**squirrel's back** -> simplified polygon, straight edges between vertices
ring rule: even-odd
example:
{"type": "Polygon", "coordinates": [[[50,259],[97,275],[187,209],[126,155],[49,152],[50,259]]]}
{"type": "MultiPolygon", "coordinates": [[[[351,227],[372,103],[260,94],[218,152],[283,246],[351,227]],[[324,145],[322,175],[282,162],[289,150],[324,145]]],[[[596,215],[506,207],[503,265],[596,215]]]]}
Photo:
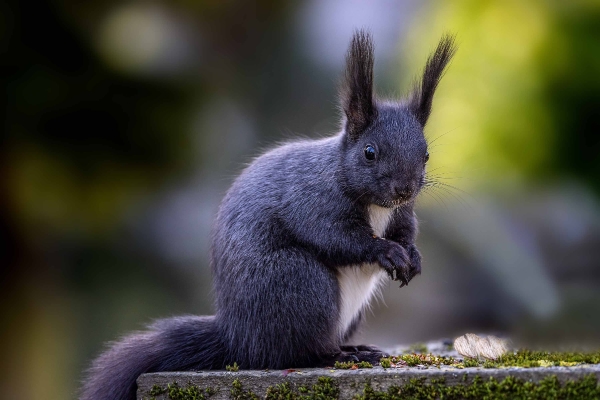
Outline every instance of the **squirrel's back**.
{"type": "MultiPolygon", "coordinates": [[[[290,227],[304,226],[309,236],[311,229],[322,229],[318,214],[331,206],[319,206],[319,202],[330,201],[340,192],[332,176],[335,172],[337,149],[340,139],[338,135],[327,139],[289,143],[266,153],[258,158],[240,174],[223,200],[215,224],[211,257],[214,278],[218,324],[223,330],[231,356],[242,368],[283,368],[292,364],[296,366],[313,365],[322,354],[334,351],[338,345],[334,334],[337,317],[338,292],[335,272],[323,266],[308,249],[302,247],[300,239],[290,227]]],[[[341,193],[337,202],[342,203],[341,193]]]]}

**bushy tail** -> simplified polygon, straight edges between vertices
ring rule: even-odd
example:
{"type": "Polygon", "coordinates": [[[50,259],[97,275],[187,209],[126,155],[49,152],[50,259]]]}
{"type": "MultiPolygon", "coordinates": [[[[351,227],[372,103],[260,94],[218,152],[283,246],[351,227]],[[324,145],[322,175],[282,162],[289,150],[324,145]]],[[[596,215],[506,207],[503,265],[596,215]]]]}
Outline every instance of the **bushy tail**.
{"type": "Polygon", "coordinates": [[[96,359],[89,370],[79,400],[132,400],[136,398],[136,380],[141,373],[151,372],[183,370],[216,369],[223,368],[225,350],[214,317],[186,316],[160,320],[151,325],[148,331],[133,334],[113,343],[110,348],[96,359]]]}

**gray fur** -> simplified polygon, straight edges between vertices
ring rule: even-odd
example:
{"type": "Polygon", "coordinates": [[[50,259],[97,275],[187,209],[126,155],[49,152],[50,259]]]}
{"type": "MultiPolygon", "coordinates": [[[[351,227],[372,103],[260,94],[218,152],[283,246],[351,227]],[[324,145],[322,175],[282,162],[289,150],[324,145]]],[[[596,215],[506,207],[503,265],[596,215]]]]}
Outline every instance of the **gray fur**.
{"type": "MultiPolygon", "coordinates": [[[[372,42],[369,34],[361,31],[355,34],[348,54],[346,79],[341,101],[346,115],[341,133],[326,139],[300,141],[281,146],[257,158],[235,181],[222,202],[216,221],[212,239],[211,257],[216,297],[216,315],[212,317],[182,317],[158,321],[145,332],[134,334],[114,343],[93,363],[81,395],[82,400],[134,399],[136,377],[145,372],[206,369],[220,369],[235,362],[242,368],[251,369],[303,367],[331,365],[337,360],[363,360],[377,362],[382,355],[378,349],[367,346],[345,346],[343,342],[349,338],[360,322],[362,310],[343,335],[337,331],[341,298],[337,278],[339,269],[375,262],[393,278],[406,284],[421,271],[419,254],[414,244],[417,230],[413,208],[414,200],[424,184],[427,146],[422,130],[431,105],[427,99],[412,103],[376,102],[372,93],[372,42]],[[383,238],[375,236],[369,222],[368,207],[374,204],[394,210],[383,238]],[[376,159],[370,161],[364,156],[367,144],[376,148],[376,159]],[[426,109],[414,111],[421,102],[426,109]]],[[[427,67],[426,80],[438,82],[446,61],[436,70],[427,67]]],[[[434,92],[425,90],[419,96],[432,96],[434,92]]]]}

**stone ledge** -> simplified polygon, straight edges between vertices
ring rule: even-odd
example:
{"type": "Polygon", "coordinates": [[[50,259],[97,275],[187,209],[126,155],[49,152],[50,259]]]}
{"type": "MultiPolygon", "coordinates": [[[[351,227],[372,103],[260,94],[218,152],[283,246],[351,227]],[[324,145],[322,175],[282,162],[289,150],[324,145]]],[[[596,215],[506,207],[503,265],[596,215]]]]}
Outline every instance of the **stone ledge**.
{"type": "Polygon", "coordinates": [[[236,380],[240,383],[244,392],[249,391],[260,398],[264,398],[268,388],[287,382],[292,390],[296,391],[303,386],[309,388],[318,383],[319,377],[329,377],[339,389],[339,399],[350,399],[356,395],[362,394],[366,384],[370,382],[371,387],[377,391],[385,391],[392,386],[403,386],[413,379],[423,379],[426,384],[443,378],[445,386],[462,385],[471,385],[479,376],[484,382],[492,378],[501,381],[508,377],[514,377],[526,382],[537,383],[548,377],[556,377],[561,384],[570,381],[576,381],[590,375],[600,381],[600,364],[569,367],[510,368],[490,369],[478,367],[460,369],[446,366],[438,367],[412,367],[390,368],[375,367],[371,369],[345,370],[335,370],[326,368],[267,371],[241,371],[236,372],[214,371],[159,373],[142,374],[137,381],[138,385],[137,400],[169,399],[168,393],[152,393],[152,387],[166,388],[170,384],[176,384],[181,388],[194,385],[203,392],[208,387],[213,393],[209,399],[232,399],[231,392],[236,380]]]}

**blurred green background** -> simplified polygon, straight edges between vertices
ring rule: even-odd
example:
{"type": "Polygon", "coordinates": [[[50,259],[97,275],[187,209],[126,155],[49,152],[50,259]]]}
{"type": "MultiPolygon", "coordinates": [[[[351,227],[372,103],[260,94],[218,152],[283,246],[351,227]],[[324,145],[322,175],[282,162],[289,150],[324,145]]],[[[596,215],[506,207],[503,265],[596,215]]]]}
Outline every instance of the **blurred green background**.
{"type": "Polygon", "coordinates": [[[373,32],[376,44],[376,82],[380,95],[404,96],[443,32],[456,32],[459,50],[439,88],[426,132],[431,144],[431,174],[444,184],[422,195],[417,209],[422,223],[419,244],[424,258],[423,275],[401,290],[389,284],[358,340],[388,346],[475,332],[502,333],[529,344],[596,346],[600,337],[600,7],[599,1],[365,1],[321,0],[297,1],[148,1],[140,2],[55,0],[38,2],[14,0],[0,3],[1,77],[5,101],[0,167],[1,296],[0,315],[0,393],[11,399],[74,399],[82,371],[106,343],[159,317],[185,313],[212,314],[211,276],[207,262],[210,228],[220,200],[235,175],[255,156],[278,141],[299,135],[313,137],[337,131],[339,124],[336,91],[349,38],[355,28],[366,27],[373,32]]]}

